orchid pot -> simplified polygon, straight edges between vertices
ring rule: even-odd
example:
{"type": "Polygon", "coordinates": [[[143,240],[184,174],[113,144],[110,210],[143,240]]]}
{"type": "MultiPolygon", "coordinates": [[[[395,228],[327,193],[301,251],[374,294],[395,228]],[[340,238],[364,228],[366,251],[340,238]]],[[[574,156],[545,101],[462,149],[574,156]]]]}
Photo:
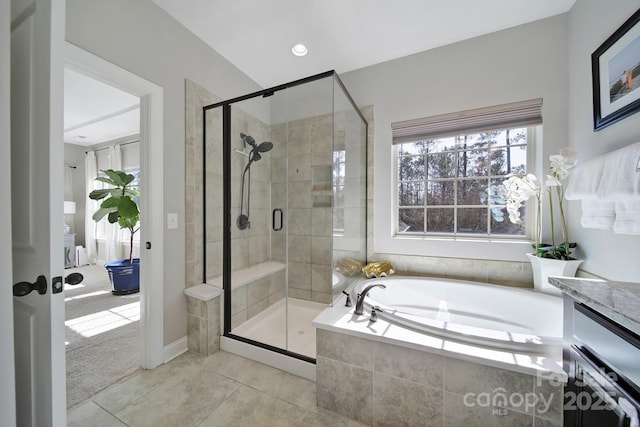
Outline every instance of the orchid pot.
{"type": "Polygon", "coordinates": [[[560,296],[562,291],[550,284],[547,279],[551,276],[573,277],[583,260],[577,259],[566,260],[560,259],[538,257],[531,253],[526,255],[532,266],[534,286],[534,291],[560,296]]]}
{"type": "Polygon", "coordinates": [[[584,261],[575,259],[572,255],[573,250],[578,244],[570,241],[564,206],[564,191],[562,181],[566,179],[577,163],[575,152],[568,149],[562,149],[559,154],[550,156],[551,167],[547,170],[544,185],[534,174],[520,175],[512,175],[503,182],[501,192],[511,222],[522,226],[523,222],[520,216],[520,211],[524,202],[535,195],[535,240],[532,246],[535,252],[527,255],[532,267],[534,279],[534,290],[559,295],[560,291],[548,283],[548,276],[574,276],[579,266],[584,261]],[[548,205],[549,221],[550,225],[549,236],[551,243],[542,243],[542,230],[543,200],[548,205]],[[557,228],[560,228],[562,239],[559,244],[556,241],[557,228]],[[560,227],[555,226],[556,217],[559,217],[560,227]]]}

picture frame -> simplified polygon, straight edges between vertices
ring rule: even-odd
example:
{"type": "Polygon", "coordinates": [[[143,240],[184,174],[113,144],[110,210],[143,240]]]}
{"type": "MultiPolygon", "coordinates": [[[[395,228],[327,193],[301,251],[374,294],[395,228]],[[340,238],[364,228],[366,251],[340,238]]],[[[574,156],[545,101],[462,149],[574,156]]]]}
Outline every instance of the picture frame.
{"type": "Polygon", "coordinates": [[[640,10],[638,10],[599,47],[591,54],[592,71],[594,131],[598,131],[627,117],[640,111],[640,10]]]}

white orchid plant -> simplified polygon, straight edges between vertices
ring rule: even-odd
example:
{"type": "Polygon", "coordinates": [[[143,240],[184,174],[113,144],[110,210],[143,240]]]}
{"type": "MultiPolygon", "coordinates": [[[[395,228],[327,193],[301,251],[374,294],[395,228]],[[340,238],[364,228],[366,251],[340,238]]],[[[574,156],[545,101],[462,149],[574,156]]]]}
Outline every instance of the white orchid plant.
{"type": "Polygon", "coordinates": [[[514,175],[507,178],[503,183],[501,190],[510,221],[515,224],[522,225],[523,221],[520,217],[520,206],[534,195],[536,198],[536,216],[535,239],[534,247],[536,256],[544,258],[562,259],[566,260],[571,259],[571,251],[578,245],[569,241],[568,231],[563,203],[564,199],[564,191],[562,183],[568,176],[577,163],[576,153],[569,149],[562,149],[559,154],[549,156],[551,165],[546,175],[544,187],[535,175],[518,176],[514,175]],[[551,244],[541,242],[542,228],[541,224],[543,196],[548,194],[551,230],[551,244]],[[556,245],[555,238],[553,192],[555,192],[558,203],[562,234],[562,243],[556,245]]]}

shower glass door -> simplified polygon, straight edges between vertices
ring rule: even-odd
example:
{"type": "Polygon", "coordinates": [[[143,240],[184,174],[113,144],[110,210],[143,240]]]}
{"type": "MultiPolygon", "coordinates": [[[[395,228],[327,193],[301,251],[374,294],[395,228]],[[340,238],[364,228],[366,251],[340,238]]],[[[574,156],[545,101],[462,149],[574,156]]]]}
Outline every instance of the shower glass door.
{"type": "Polygon", "coordinates": [[[287,258],[285,231],[286,213],[286,187],[281,184],[286,177],[286,141],[273,139],[270,121],[272,98],[276,99],[284,95],[277,93],[270,97],[254,97],[231,104],[228,112],[230,132],[228,143],[230,147],[230,216],[231,306],[230,333],[235,336],[278,349],[286,350],[286,280],[287,258]]]}
{"type": "Polygon", "coordinates": [[[336,259],[364,260],[366,186],[366,124],[334,72],[327,73],[205,107],[205,202],[205,277],[208,284],[224,284],[224,336],[310,361],[315,360],[315,330],[311,321],[332,302],[332,292],[340,292],[334,285],[333,265],[336,259]]]}
{"type": "Polygon", "coordinates": [[[312,325],[313,318],[331,302],[332,171],[333,113],[333,75],[311,81],[234,102],[229,107],[230,150],[231,282],[231,304],[230,335],[311,359],[315,358],[315,330],[312,325]]]}
{"type": "Polygon", "coordinates": [[[286,158],[279,159],[273,171],[273,206],[283,206],[286,212],[285,234],[271,233],[277,248],[283,238],[287,254],[286,297],[286,351],[316,359],[315,329],[312,324],[313,319],[331,302],[331,240],[332,230],[331,201],[333,75],[290,87],[281,92],[282,96],[271,101],[273,140],[286,143],[286,158]],[[286,195],[286,200],[281,200],[280,194],[286,195]]]}

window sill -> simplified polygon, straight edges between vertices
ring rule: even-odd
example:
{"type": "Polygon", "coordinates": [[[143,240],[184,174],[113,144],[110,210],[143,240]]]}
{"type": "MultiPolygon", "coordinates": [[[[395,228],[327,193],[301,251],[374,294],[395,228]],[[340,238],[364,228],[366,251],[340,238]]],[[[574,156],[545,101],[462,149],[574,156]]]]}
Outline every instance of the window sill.
{"type": "Polygon", "coordinates": [[[526,253],[532,252],[530,241],[502,239],[455,237],[411,236],[391,236],[385,239],[374,239],[374,251],[380,253],[390,253],[404,255],[476,259],[527,262],[526,253]]]}

